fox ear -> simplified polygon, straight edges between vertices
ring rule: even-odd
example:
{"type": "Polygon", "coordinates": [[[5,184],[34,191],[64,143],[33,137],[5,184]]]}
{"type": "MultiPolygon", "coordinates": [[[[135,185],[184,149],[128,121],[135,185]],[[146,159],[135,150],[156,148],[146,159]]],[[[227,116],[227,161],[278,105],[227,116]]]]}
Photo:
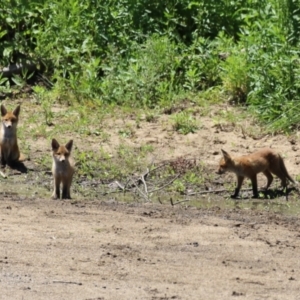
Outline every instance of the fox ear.
{"type": "Polygon", "coordinates": [[[65,146],[68,151],[71,152],[73,143],[73,140],[70,140],[65,146]]]}
{"type": "Polygon", "coordinates": [[[7,114],[7,110],[3,104],[1,106],[1,115],[3,116],[7,114]]]}
{"type": "Polygon", "coordinates": [[[57,140],[53,138],[52,141],[52,150],[57,150],[60,146],[57,140]]]}
{"type": "Polygon", "coordinates": [[[20,110],[20,105],[18,105],[13,112],[13,113],[17,118],[19,116],[20,110]]]}
{"type": "Polygon", "coordinates": [[[231,157],[225,150],[221,149],[221,150],[223,154],[224,159],[227,160],[231,160],[231,157]]]}

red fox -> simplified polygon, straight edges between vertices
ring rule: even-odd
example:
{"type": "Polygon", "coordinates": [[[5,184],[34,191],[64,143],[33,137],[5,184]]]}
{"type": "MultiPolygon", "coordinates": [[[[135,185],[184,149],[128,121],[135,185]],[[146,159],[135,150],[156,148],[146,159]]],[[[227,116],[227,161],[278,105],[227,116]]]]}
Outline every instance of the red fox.
{"type": "Polygon", "coordinates": [[[17,106],[14,111],[8,111],[2,103],[1,108],[1,113],[2,119],[0,133],[1,160],[1,167],[3,167],[7,164],[10,165],[16,162],[24,160],[24,156],[20,153],[17,141],[17,129],[18,119],[20,111],[20,105],[17,106]]]}
{"type": "Polygon", "coordinates": [[[52,172],[54,179],[54,190],[52,196],[53,199],[60,199],[60,186],[62,183],[62,199],[71,199],[70,193],[70,189],[74,172],[75,172],[75,166],[74,168],[75,163],[70,155],[72,150],[73,140],[70,140],[65,146],[61,146],[56,139],[52,139],[52,155],[53,157],[52,172]]]}
{"type": "Polygon", "coordinates": [[[282,188],[286,188],[287,184],[287,179],[293,183],[295,183],[294,181],[288,173],[286,168],[282,157],[277,153],[269,148],[265,148],[253,153],[248,155],[237,157],[231,157],[226,151],[222,150],[223,156],[220,162],[219,169],[217,173],[222,174],[227,171],[235,173],[237,177],[237,186],[234,195],[232,195],[232,198],[236,198],[238,195],[243,182],[245,177],[250,178],[252,185],[254,199],[258,197],[257,178],[257,174],[262,172],[267,178],[267,184],[265,188],[267,190],[273,181],[273,177],[271,173],[277,176],[281,179],[282,188]]]}

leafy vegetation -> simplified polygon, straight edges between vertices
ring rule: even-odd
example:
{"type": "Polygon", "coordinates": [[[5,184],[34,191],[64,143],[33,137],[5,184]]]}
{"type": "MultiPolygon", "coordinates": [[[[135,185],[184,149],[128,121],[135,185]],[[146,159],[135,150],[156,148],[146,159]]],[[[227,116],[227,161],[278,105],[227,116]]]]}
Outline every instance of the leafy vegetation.
{"type": "MultiPolygon", "coordinates": [[[[299,123],[300,115],[299,97],[300,79],[299,48],[300,18],[300,0],[231,0],[210,1],[198,0],[194,1],[182,0],[160,1],[130,0],[111,1],[47,0],[43,1],[3,0],[0,11],[0,65],[4,67],[18,62],[27,61],[34,62],[39,70],[38,81],[49,90],[33,89],[43,108],[47,124],[53,122],[49,103],[57,101],[68,104],[85,103],[93,107],[98,107],[103,104],[123,105],[131,107],[153,108],[169,106],[174,102],[185,97],[202,97],[216,88],[219,92],[219,100],[244,105],[267,125],[270,130],[292,130],[299,123]]],[[[24,87],[24,82],[33,80],[32,73],[25,70],[21,74],[13,76],[11,80],[0,78],[0,93],[8,94],[11,88],[10,84],[15,84],[20,88],[24,87]]]]}
{"type": "Polygon", "coordinates": [[[173,128],[177,131],[183,134],[193,133],[197,130],[199,126],[198,127],[197,121],[192,115],[187,113],[188,112],[183,111],[174,115],[172,119],[173,121],[173,128]]]}

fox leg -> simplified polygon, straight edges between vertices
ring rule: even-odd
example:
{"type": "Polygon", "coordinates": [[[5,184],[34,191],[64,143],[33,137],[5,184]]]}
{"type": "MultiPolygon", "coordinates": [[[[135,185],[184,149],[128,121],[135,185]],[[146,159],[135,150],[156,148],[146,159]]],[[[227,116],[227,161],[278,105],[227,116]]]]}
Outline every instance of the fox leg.
{"type": "Polygon", "coordinates": [[[282,174],[279,175],[281,176],[277,176],[281,179],[281,185],[284,193],[285,190],[286,194],[286,199],[288,202],[288,189],[287,187],[288,185],[286,176],[282,174]]]}
{"type": "Polygon", "coordinates": [[[69,186],[68,184],[64,184],[63,186],[62,193],[62,199],[71,199],[70,195],[70,191],[69,186]]]}
{"type": "Polygon", "coordinates": [[[62,193],[62,199],[68,199],[68,190],[67,186],[63,184],[62,193]]]}
{"type": "Polygon", "coordinates": [[[257,180],[257,176],[255,174],[254,176],[250,178],[252,183],[253,194],[253,198],[258,198],[259,195],[258,194],[257,180]]]}
{"type": "Polygon", "coordinates": [[[4,159],[2,155],[1,158],[1,168],[4,168],[6,164],[6,163],[4,159]]]}
{"type": "Polygon", "coordinates": [[[70,179],[69,181],[63,182],[62,198],[63,199],[71,199],[70,193],[71,181],[70,179]]]}
{"type": "Polygon", "coordinates": [[[6,164],[5,157],[4,159],[4,154],[1,148],[1,159],[0,164],[1,162],[1,168],[4,168],[6,164]]]}
{"type": "Polygon", "coordinates": [[[238,197],[240,189],[244,180],[244,177],[242,176],[237,176],[237,186],[235,190],[234,195],[231,196],[231,198],[235,198],[238,197]]]}
{"type": "Polygon", "coordinates": [[[54,190],[52,195],[52,199],[60,199],[60,181],[54,178],[54,190]]]}
{"type": "Polygon", "coordinates": [[[269,188],[273,180],[273,177],[270,171],[268,170],[264,171],[263,173],[267,178],[267,185],[263,188],[266,190],[269,188]]]}
{"type": "Polygon", "coordinates": [[[280,177],[281,181],[281,185],[284,190],[287,186],[287,181],[285,176],[282,176],[280,177]]]}

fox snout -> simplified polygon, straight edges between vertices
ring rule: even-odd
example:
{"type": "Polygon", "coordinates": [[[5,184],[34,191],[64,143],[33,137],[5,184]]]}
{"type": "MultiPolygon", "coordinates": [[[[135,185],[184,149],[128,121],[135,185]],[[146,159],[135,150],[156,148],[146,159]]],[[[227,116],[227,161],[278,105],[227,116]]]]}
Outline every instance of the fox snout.
{"type": "Polygon", "coordinates": [[[4,124],[6,128],[11,128],[12,126],[12,122],[10,121],[5,121],[4,124]]]}
{"type": "Polygon", "coordinates": [[[222,168],[219,168],[216,173],[216,174],[220,175],[225,173],[226,170],[222,168]]]}
{"type": "Polygon", "coordinates": [[[64,163],[66,159],[65,156],[61,156],[59,159],[60,162],[63,163],[64,163]]]}

